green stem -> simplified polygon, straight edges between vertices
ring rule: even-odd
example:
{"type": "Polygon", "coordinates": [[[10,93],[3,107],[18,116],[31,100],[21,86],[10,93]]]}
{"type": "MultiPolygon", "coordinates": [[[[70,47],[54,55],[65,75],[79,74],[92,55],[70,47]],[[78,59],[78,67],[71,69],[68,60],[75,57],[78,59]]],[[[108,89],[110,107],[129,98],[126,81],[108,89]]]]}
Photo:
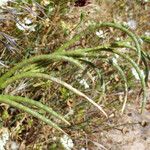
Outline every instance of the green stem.
{"type": "Polygon", "coordinates": [[[1,87],[1,86],[3,83],[4,82],[18,70],[22,68],[23,68],[23,67],[36,62],[46,60],[50,61],[51,60],[63,60],[63,61],[65,60],[70,62],[76,65],[82,69],[84,68],[80,62],[76,60],[72,59],[74,58],[69,58],[65,56],[60,55],[55,53],[54,53],[50,55],[42,55],[33,57],[23,61],[20,63],[19,63],[11,69],[1,77],[0,78],[0,89],[1,87]]]}
{"type": "Polygon", "coordinates": [[[145,107],[147,98],[146,87],[145,78],[141,73],[141,71],[137,64],[128,56],[125,54],[112,49],[112,52],[116,54],[117,54],[122,57],[130,63],[135,69],[139,76],[141,83],[143,91],[143,98],[141,106],[141,112],[143,112],[145,107]]]}
{"type": "Polygon", "coordinates": [[[65,56],[65,53],[68,57],[70,56],[74,57],[72,56],[77,56],[79,55],[80,57],[81,53],[92,52],[104,51],[113,53],[117,54],[122,57],[126,60],[134,67],[138,74],[140,79],[143,91],[143,95],[142,106],[141,105],[142,109],[141,111],[143,112],[144,109],[146,104],[146,88],[145,77],[142,76],[140,69],[136,63],[128,56],[125,54],[115,50],[113,48],[109,47],[105,46],[107,47],[101,47],[97,46],[99,47],[94,47],[92,51],[92,48],[78,49],[77,49],[73,51],[62,52],[65,56]]]}
{"type": "Polygon", "coordinates": [[[135,44],[136,49],[138,53],[139,59],[141,58],[141,50],[140,45],[135,35],[130,31],[126,28],[119,24],[115,23],[106,22],[104,23],[96,23],[95,25],[91,25],[84,31],[82,31],[82,32],[75,36],[69,41],[64,44],[58,49],[56,50],[59,52],[63,51],[67,48],[72,44],[78,40],[84,35],[90,32],[93,32],[91,31],[98,29],[96,28],[105,27],[112,27],[120,30],[124,32],[130,37],[131,37],[131,38],[135,44]]]}
{"type": "Polygon", "coordinates": [[[124,94],[124,100],[121,112],[123,115],[123,111],[124,112],[127,101],[128,89],[128,85],[126,77],[122,69],[118,64],[118,63],[112,61],[114,60],[110,60],[110,62],[118,71],[120,75],[124,81],[124,89],[125,87],[124,94]]]}
{"type": "Polygon", "coordinates": [[[1,95],[1,97],[5,98],[3,99],[8,99],[21,103],[26,103],[32,105],[30,106],[35,106],[47,112],[61,120],[67,124],[70,125],[70,124],[64,117],[57,113],[51,108],[46,106],[47,105],[43,105],[43,104],[39,102],[25,97],[17,96],[5,95],[1,95]]]}
{"type": "Polygon", "coordinates": [[[1,103],[5,103],[11,106],[16,107],[16,108],[24,111],[25,112],[26,112],[31,115],[35,117],[49,125],[60,131],[61,131],[61,132],[66,134],[61,128],[57,126],[58,125],[54,123],[40,114],[35,111],[34,111],[31,109],[18,103],[14,101],[9,100],[11,99],[5,98],[4,97],[0,95],[0,101],[1,103]]]}
{"type": "Polygon", "coordinates": [[[84,98],[94,105],[95,106],[107,117],[107,115],[105,111],[96,103],[90,98],[83,93],[73,87],[65,82],[57,78],[50,76],[46,74],[41,73],[37,73],[35,74],[31,72],[28,72],[20,74],[14,76],[10,78],[1,85],[2,88],[4,88],[8,85],[14,82],[19,79],[26,78],[34,78],[32,77],[47,79],[57,83],[64,86],[65,87],[74,93],[84,98]]]}

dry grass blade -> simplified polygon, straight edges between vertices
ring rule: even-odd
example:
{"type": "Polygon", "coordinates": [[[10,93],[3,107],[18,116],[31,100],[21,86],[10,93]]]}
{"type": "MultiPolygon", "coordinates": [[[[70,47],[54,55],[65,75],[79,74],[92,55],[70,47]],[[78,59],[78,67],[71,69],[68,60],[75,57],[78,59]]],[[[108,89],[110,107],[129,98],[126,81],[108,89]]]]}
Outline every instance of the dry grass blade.
{"type": "Polygon", "coordinates": [[[90,98],[80,91],[70,85],[63,81],[57,78],[53,77],[49,77],[50,79],[51,80],[60,84],[64,86],[70,90],[71,91],[82,97],[84,97],[86,99],[92,104],[96,107],[107,117],[108,117],[108,116],[104,110],[103,110],[101,106],[100,106],[96,103],[90,98]]]}
{"type": "Polygon", "coordinates": [[[12,77],[7,80],[2,86],[5,87],[11,83],[14,82],[19,79],[24,78],[29,78],[27,77],[31,78],[35,77],[40,78],[47,79],[55,82],[61,85],[62,85],[74,93],[84,98],[89,101],[89,102],[95,106],[107,117],[108,117],[108,116],[104,110],[103,110],[101,106],[100,106],[96,103],[90,98],[80,91],[70,85],[63,81],[59,79],[46,74],[41,73],[37,73],[35,74],[32,72],[25,72],[27,73],[20,74],[12,77]]]}

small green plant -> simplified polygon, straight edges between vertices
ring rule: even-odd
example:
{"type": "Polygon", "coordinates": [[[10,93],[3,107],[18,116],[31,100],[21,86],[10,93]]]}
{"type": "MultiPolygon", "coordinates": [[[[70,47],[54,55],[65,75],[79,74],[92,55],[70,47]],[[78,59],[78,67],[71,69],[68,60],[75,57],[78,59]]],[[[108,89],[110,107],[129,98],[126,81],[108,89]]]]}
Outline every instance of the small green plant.
{"type": "MultiPolygon", "coordinates": [[[[128,68],[134,68],[138,75],[140,80],[143,94],[143,98],[141,104],[141,113],[144,109],[146,104],[147,95],[146,97],[146,83],[148,79],[149,68],[148,63],[149,59],[149,55],[141,49],[140,43],[138,37],[130,31],[125,27],[119,24],[115,23],[94,23],[82,32],[73,37],[73,38],[65,43],[51,54],[47,54],[35,56],[25,59],[21,62],[15,64],[15,66],[10,69],[0,77],[0,88],[2,91],[9,85],[21,79],[26,78],[40,78],[44,81],[49,80],[58,84],[66,88],[70,91],[77,95],[82,97],[100,110],[105,117],[109,117],[103,108],[92,99],[88,96],[75,87],[59,78],[58,78],[51,74],[46,73],[46,66],[40,66],[39,64],[46,62],[46,65],[50,64],[54,62],[68,62],[84,72],[92,81],[93,77],[85,66],[85,64],[95,69],[95,72],[100,79],[103,79],[103,74],[99,68],[94,64],[94,60],[102,60],[108,63],[118,71],[124,83],[124,101],[122,105],[122,113],[123,113],[127,101],[128,89],[128,82],[125,72],[121,66],[114,59],[114,55],[118,55],[121,59],[121,60],[125,61],[129,64],[128,68]],[[100,46],[93,47],[87,48],[78,48],[72,49],[70,48],[74,43],[78,41],[84,36],[89,33],[93,33],[96,30],[100,28],[104,28],[109,27],[113,28],[118,29],[127,34],[132,42],[134,43],[134,46],[126,45],[125,42],[112,43],[100,46]],[[119,50],[120,47],[126,47],[131,49],[136,55],[132,59],[128,54],[124,53],[119,50]],[[143,64],[143,68],[145,69],[145,77],[143,75],[140,68],[140,64],[143,64]]],[[[55,111],[51,108],[39,102],[29,98],[19,96],[15,96],[2,94],[0,96],[0,102],[5,103],[26,112],[31,115],[62,132],[65,133],[65,131],[59,127],[59,125],[55,123],[45,116],[40,114],[37,110],[42,110],[61,120],[68,125],[71,125],[65,118],[65,117],[55,111]],[[32,109],[34,105],[38,109],[32,109]]],[[[105,86],[104,82],[101,86],[103,92],[105,92],[105,86]]]]}

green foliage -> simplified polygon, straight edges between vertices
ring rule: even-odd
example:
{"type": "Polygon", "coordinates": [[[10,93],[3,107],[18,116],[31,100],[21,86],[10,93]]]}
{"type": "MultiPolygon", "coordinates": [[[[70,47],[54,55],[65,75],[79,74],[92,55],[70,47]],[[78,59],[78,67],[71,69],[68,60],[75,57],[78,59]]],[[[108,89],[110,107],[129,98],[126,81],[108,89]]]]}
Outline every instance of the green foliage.
{"type": "MultiPolygon", "coordinates": [[[[105,83],[105,76],[102,69],[97,66],[95,62],[96,61],[106,62],[107,64],[111,65],[111,69],[113,68],[117,70],[123,82],[124,90],[124,100],[122,108],[122,113],[124,110],[126,105],[128,92],[128,81],[126,77],[127,71],[124,70],[125,65],[121,65],[113,61],[114,55],[118,55],[120,57],[121,61],[127,64],[126,67],[127,69],[134,68],[136,71],[139,77],[143,94],[143,98],[141,102],[141,113],[144,109],[146,104],[147,95],[146,90],[146,86],[149,70],[148,64],[150,60],[149,58],[149,54],[142,50],[139,40],[135,34],[125,27],[119,24],[106,22],[100,23],[95,23],[90,25],[84,30],[76,35],[70,40],[69,40],[57,48],[53,49],[51,53],[43,52],[46,54],[34,55],[32,52],[32,48],[36,47],[36,45],[43,45],[44,41],[50,37],[52,32],[52,26],[45,31],[43,28],[46,22],[39,18],[36,29],[38,29],[37,35],[32,36],[27,40],[26,38],[26,43],[30,43],[28,40],[35,41],[27,48],[25,53],[26,55],[23,60],[18,62],[19,63],[14,62],[11,68],[8,69],[1,74],[3,74],[0,78],[0,90],[1,88],[0,101],[1,103],[5,103],[11,106],[21,110],[37,118],[47,124],[64,133],[66,133],[59,125],[49,118],[49,115],[54,118],[60,120],[66,124],[66,125],[70,125],[69,121],[66,120],[64,116],[58,113],[47,105],[32,99],[20,96],[13,96],[10,94],[5,94],[4,90],[10,85],[23,79],[39,79],[47,84],[53,82],[57,85],[59,85],[62,87],[60,91],[63,99],[67,99],[71,93],[75,94],[77,96],[81,97],[98,109],[105,117],[109,117],[104,108],[97,103],[91,98],[78,88],[73,86],[73,83],[68,83],[64,77],[56,77],[57,73],[54,72],[51,68],[55,63],[59,63],[59,67],[63,67],[61,69],[57,68],[59,71],[58,75],[63,74],[65,68],[68,64],[76,68],[82,75],[82,77],[87,76],[91,83],[90,87],[92,86],[94,87],[95,82],[93,79],[93,74],[89,73],[91,68],[94,70],[94,74],[97,79],[101,81],[97,84],[99,84],[103,94],[106,92],[107,86],[105,83]],[[100,28],[111,28],[119,30],[126,34],[130,40],[134,45],[128,45],[123,41],[111,43],[108,43],[104,45],[88,47],[79,47],[71,48],[75,43],[80,41],[83,37],[93,33],[100,28]],[[124,47],[129,48],[134,53],[134,57],[120,51],[119,47],[124,47]],[[44,32],[44,36],[42,37],[43,41],[40,41],[40,34],[44,32]],[[142,75],[141,69],[145,69],[145,76],[142,75]],[[45,113],[44,114],[40,113],[42,109],[45,113]],[[65,62],[67,65],[62,64],[65,62]]],[[[47,14],[44,14],[41,10],[39,17],[42,13],[46,18],[46,15],[50,15],[49,8],[54,6],[48,5],[46,9],[47,14]]],[[[3,115],[3,119],[7,119],[7,114],[6,111],[3,115]]],[[[79,118],[83,118],[80,116],[85,112],[82,109],[80,112],[79,118]]],[[[148,38],[142,37],[146,42],[150,42],[148,38]]],[[[32,1],[25,1],[29,3],[27,4],[32,4],[32,1]]],[[[60,1],[55,1],[55,4],[60,3],[60,1]]],[[[58,35],[51,35],[54,36],[54,40],[58,35]]],[[[42,85],[40,81],[38,88],[41,85],[42,85]]]]}

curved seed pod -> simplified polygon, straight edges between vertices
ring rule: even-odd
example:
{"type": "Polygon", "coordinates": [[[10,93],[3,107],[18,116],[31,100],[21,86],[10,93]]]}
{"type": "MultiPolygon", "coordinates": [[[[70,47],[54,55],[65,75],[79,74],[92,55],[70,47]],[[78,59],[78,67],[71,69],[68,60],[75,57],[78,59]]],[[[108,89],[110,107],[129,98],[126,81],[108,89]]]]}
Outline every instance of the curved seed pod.
{"type": "Polygon", "coordinates": [[[50,76],[46,74],[41,73],[37,73],[35,74],[31,72],[28,72],[20,74],[14,76],[10,78],[5,82],[2,85],[3,89],[4,88],[8,85],[14,82],[19,79],[26,78],[34,78],[32,77],[47,79],[57,83],[64,86],[65,87],[74,93],[84,98],[89,101],[89,102],[95,106],[107,117],[107,115],[105,111],[96,103],[90,98],[83,93],[78,90],[65,82],[57,78],[50,76]]]}
{"type": "Polygon", "coordinates": [[[103,23],[97,23],[93,25],[91,25],[84,31],[75,36],[69,41],[64,44],[59,48],[56,51],[60,52],[65,50],[67,48],[72,44],[80,39],[81,37],[90,32],[93,32],[95,29],[103,27],[112,27],[120,30],[124,32],[130,37],[131,37],[131,38],[135,44],[136,50],[138,54],[139,60],[141,59],[141,50],[139,42],[136,37],[135,34],[134,34],[126,28],[121,25],[116,23],[105,22],[103,23]]]}
{"type": "MultiPolygon", "coordinates": [[[[143,98],[141,106],[142,109],[141,110],[142,113],[144,109],[146,104],[146,98],[147,100],[146,94],[147,96],[146,92],[146,88],[145,77],[142,76],[144,75],[142,75],[139,67],[138,64],[135,63],[132,58],[131,58],[127,55],[118,51],[113,49],[114,48],[108,47],[102,47],[104,48],[97,46],[99,47],[95,47],[92,49],[93,48],[78,49],[75,50],[71,52],[69,50],[68,54],[66,51],[68,57],[70,53],[71,56],[75,55],[76,56],[78,55],[76,54],[87,52],[97,52],[97,53],[101,51],[111,52],[112,53],[117,54],[123,58],[124,59],[128,61],[137,72],[139,76],[141,83],[143,91],[143,98]]],[[[63,52],[64,54],[66,53],[64,52],[63,52]]]]}
{"type": "Polygon", "coordinates": [[[127,101],[128,91],[128,83],[125,75],[123,70],[122,69],[118,64],[119,63],[117,63],[112,60],[110,60],[110,64],[112,64],[117,70],[124,81],[124,100],[121,112],[123,114],[127,101]]]}
{"type": "MultiPolygon", "coordinates": [[[[35,56],[35,57],[25,60],[20,63],[19,63],[11,69],[1,77],[0,78],[0,88],[2,88],[2,86],[1,86],[3,83],[4,82],[18,70],[24,67],[25,65],[25,67],[29,64],[31,64],[39,61],[48,60],[55,60],[55,61],[59,60],[64,61],[64,60],[76,65],[78,67],[81,69],[84,69],[83,65],[77,60],[76,59],[67,57],[62,55],[57,54],[53,53],[55,54],[47,55],[35,56]]],[[[92,77],[90,73],[88,72],[87,74],[92,81],[92,77]]]]}
{"type": "Polygon", "coordinates": [[[0,95],[1,97],[5,99],[9,99],[20,103],[26,103],[30,105],[28,106],[35,106],[40,109],[41,109],[52,115],[61,120],[67,124],[70,125],[70,123],[61,115],[56,112],[51,108],[43,104],[42,103],[28,98],[19,96],[4,95],[0,95]]]}
{"type": "MultiPolygon", "coordinates": [[[[145,82],[148,82],[148,79],[150,67],[149,66],[147,60],[150,61],[150,57],[148,57],[148,54],[146,52],[142,51],[141,52],[142,57],[141,58],[145,66],[145,82]]],[[[135,47],[128,44],[125,43],[127,42],[121,41],[117,42],[116,42],[112,44],[111,43],[111,47],[115,48],[122,47],[128,48],[133,50],[137,50],[136,49],[135,47]]]]}
{"type": "Polygon", "coordinates": [[[59,126],[58,128],[58,125],[54,123],[50,120],[43,116],[37,112],[25,106],[23,106],[23,105],[11,100],[7,98],[5,98],[0,95],[0,102],[3,103],[7,104],[13,107],[17,107],[16,108],[28,113],[29,114],[37,118],[42,121],[51,126],[59,131],[61,131],[61,132],[66,134],[65,130],[64,132],[59,126]]]}

